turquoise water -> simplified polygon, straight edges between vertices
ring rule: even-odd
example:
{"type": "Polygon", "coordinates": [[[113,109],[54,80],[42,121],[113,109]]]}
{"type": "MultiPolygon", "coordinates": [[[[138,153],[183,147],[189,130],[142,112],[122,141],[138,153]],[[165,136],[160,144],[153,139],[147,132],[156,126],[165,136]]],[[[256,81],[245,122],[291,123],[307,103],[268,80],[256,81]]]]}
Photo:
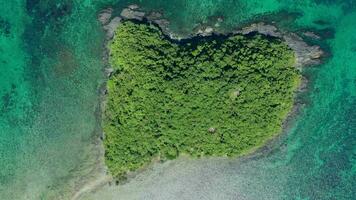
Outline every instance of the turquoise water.
{"type": "MultiPolygon", "coordinates": [[[[218,28],[223,31],[228,31],[251,21],[259,20],[274,21],[282,27],[299,33],[306,30],[311,30],[321,35],[322,40],[310,41],[322,45],[330,54],[323,65],[305,69],[304,73],[310,80],[308,93],[299,94],[298,101],[304,105],[299,114],[291,122],[286,134],[275,142],[268,153],[248,160],[216,161],[191,161],[173,168],[177,171],[175,175],[161,176],[161,182],[151,178],[154,182],[145,188],[136,187],[135,181],[117,190],[118,196],[122,193],[127,193],[126,199],[132,199],[142,193],[155,191],[159,188],[170,188],[172,192],[177,192],[193,199],[199,198],[198,194],[208,194],[203,199],[236,199],[236,194],[242,199],[355,199],[356,189],[356,26],[356,0],[306,0],[302,1],[284,0],[193,0],[151,1],[79,0],[75,1],[67,0],[16,0],[10,1],[0,0],[0,184],[0,199],[69,199],[72,192],[78,188],[93,171],[99,155],[96,147],[96,143],[100,130],[97,114],[99,103],[99,88],[105,80],[102,71],[103,66],[102,55],[104,36],[96,17],[98,11],[107,6],[121,8],[131,3],[137,3],[147,10],[162,10],[171,23],[171,29],[178,33],[184,34],[189,33],[198,23],[215,24],[217,17],[223,17],[224,21],[218,28]],[[204,183],[196,182],[202,179],[202,172],[211,173],[204,183]],[[189,171],[178,173],[183,167],[189,171]],[[212,180],[218,182],[219,186],[212,184],[212,180]],[[194,187],[187,187],[195,183],[200,183],[194,187]]],[[[174,195],[165,191],[161,196],[174,199],[174,195]]],[[[161,199],[153,194],[149,197],[161,199]]]]}

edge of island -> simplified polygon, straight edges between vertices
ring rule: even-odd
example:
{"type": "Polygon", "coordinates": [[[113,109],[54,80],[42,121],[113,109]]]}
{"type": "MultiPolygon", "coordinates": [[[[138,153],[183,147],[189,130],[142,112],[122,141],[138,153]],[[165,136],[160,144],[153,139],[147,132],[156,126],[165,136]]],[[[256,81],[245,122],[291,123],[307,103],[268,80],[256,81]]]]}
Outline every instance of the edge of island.
{"type": "MultiPolygon", "coordinates": [[[[227,35],[226,33],[222,33],[209,26],[201,26],[196,28],[191,34],[183,36],[177,35],[169,29],[169,21],[163,17],[163,14],[159,12],[154,12],[146,13],[140,9],[141,8],[134,4],[125,8],[120,12],[120,16],[114,16],[114,8],[106,8],[99,12],[98,19],[106,34],[104,44],[103,60],[105,64],[103,71],[106,76],[110,77],[114,71],[108,62],[109,58],[109,50],[107,45],[113,37],[116,30],[123,20],[131,20],[142,21],[157,25],[167,37],[173,40],[180,40],[189,39],[198,36],[227,35]]],[[[294,52],[296,56],[296,61],[295,65],[300,71],[304,67],[320,64],[324,54],[320,47],[315,45],[312,46],[303,41],[301,37],[295,33],[284,31],[279,29],[274,25],[269,24],[262,22],[257,22],[243,28],[239,28],[228,33],[233,35],[238,34],[246,35],[252,33],[258,33],[264,35],[282,39],[294,52]]],[[[85,184],[80,186],[76,193],[74,194],[72,199],[78,199],[84,194],[88,192],[94,191],[104,185],[109,184],[110,185],[114,183],[118,184],[125,183],[116,181],[109,173],[107,168],[103,160],[104,154],[104,149],[102,143],[105,134],[101,132],[100,140],[96,143],[101,155],[97,164],[100,165],[94,169],[99,169],[99,176],[95,175],[85,184]]],[[[101,112],[105,110],[107,90],[106,81],[100,88],[100,107],[97,112],[98,118],[102,119],[101,112]]],[[[293,107],[287,116],[283,123],[283,133],[286,125],[290,119],[297,114],[301,103],[294,101],[293,107]]],[[[302,73],[301,82],[296,93],[305,92],[308,81],[302,73]]],[[[143,168],[130,173],[126,176],[129,180],[145,169],[145,165],[143,168]]],[[[321,37],[311,32],[306,32],[305,36],[318,39],[321,37]]],[[[248,154],[247,157],[251,154],[257,153],[259,149],[263,149],[270,141],[268,141],[261,147],[259,147],[248,154]]],[[[218,21],[222,22],[223,18],[219,18],[218,21]]],[[[152,162],[157,162],[157,160],[153,160],[152,162]]]]}

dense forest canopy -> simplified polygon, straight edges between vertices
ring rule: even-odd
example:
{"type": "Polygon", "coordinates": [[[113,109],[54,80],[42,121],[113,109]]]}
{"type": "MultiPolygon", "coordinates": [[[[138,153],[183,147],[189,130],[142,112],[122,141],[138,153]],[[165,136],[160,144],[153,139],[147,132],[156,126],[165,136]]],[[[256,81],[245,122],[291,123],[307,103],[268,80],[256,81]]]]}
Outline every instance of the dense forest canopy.
{"type": "Polygon", "coordinates": [[[227,37],[211,37],[195,38],[182,42],[177,42],[167,39],[156,25],[127,21],[121,24],[117,30],[114,38],[110,44],[110,62],[115,71],[107,84],[108,91],[107,102],[103,123],[105,134],[106,162],[114,177],[122,177],[129,171],[137,169],[150,162],[153,158],[168,159],[174,158],[181,154],[186,154],[197,157],[204,156],[232,156],[247,153],[261,146],[269,139],[281,131],[282,124],[293,105],[294,92],[300,83],[300,76],[298,71],[294,66],[295,59],[293,51],[283,42],[275,38],[268,38],[259,34],[246,36],[240,35],[234,35],[227,37]]]}

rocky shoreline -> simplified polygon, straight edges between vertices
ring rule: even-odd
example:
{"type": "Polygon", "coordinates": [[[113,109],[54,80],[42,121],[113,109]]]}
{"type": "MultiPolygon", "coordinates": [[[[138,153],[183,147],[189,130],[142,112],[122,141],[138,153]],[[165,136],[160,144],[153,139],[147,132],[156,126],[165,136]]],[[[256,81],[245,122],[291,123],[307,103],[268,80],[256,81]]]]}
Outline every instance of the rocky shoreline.
{"type": "MultiPolygon", "coordinates": [[[[98,19],[106,32],[106,38],[108,41],[112,39],[115,31],[120,24],[122,20],[129,20],[146,21],[146,22],[158,25],[165,35],[166,34],[171,39],[176,40],[189,39],[197,36],[228,35],[219,31],[210,26],[202,25],[195,28],[191,34],[183,36],[180,36],[171,31],[169,28],[170,23],[167,19],[163,18],[163,14],[159,12],[154,12],[146,13],[140,9],[138,5],[134,4],[129,6],[121,11],[120,16],[112,16],[114,10],[111,8],[104,9],[99,14],[98,19]]],[[[323,53],[319,46],[313,45],[312,46],[303,41],[301,37],[294,33],[283,31],[273,25],[260,22],[258,23],[254,23],[244,28],[231,31],[229,34],[240,34],[245,35],[253,33],[257,33],[268,36],[282,39],[296,54],[296,67],[300,68],[301,67],[320,64],[323,53]]],[[[313,39],[319,39],[321,37],[312,32],[309,31],[302,34],[306,37],[313,39]]],[[[217,20],[217,24],[223,22],[223,18],[220,16],[217,20]]],[[[108,68],[105,74],[110,74],[112,71],[108,68]]]]}

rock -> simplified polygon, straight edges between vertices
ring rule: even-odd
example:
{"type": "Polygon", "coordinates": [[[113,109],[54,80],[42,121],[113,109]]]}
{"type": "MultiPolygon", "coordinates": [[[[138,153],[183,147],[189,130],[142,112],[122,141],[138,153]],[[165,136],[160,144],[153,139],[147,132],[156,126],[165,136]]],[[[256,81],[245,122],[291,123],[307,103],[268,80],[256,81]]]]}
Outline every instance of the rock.
{"type": "Polygon", "coordinates": [[[215,133],[216,132],[216,128],[211,127],[211,128],[208,129],[208,132],[211,133],[215,133]]]}
{"type": "Polygon", "coordinates": [[[159,19],[152,21],[160,27],[160,28],[165,29],[168,27],[169,23],[169,21],[165,19],[159,19]]]}
{"type": "Polygon", "coordinates": [[[239,96],[240,96],[240,92],[241,91],[237,90],[232,93],[233,97],[235,97],[235,98],[239,96]]]}
{"type": "Polygon", "coordinates": [[[221,23],[225,20],[224,19],[222,16],[218,16],[216,19],[216,21],[214,25],[214,27],[220,27],[221,23]]]}
{"type": "Polygon", "coordinates": [[[104,29],[106,32],[107,39],[111,39],[113,37],[115,32],[117,28],[120,24],[122,19],[120,17],[116,17],[112,19],[108,24],[104,26],[104,29]]]}
{"type": "Polygon", "coordinates": [[[283,38],[291,49],[295,52],[297,61],[296,66],[298,67],[310,65],[315,65],[320,63],[320,59],[323,54],[323,52],[320,48],[319,46],[311,46],[306,43],[298,36],[295,34],[291,33],[283,36],[283,38]]]}
{"type": "Polygon", "coordinates": [[[108,8],[103,10],[99,13],[98,18],[98,19],[102,25],[106,25],[109,22],[112,15],[113,10],[112,8],[108,8]]]}
{"type": "Polygon", "coordinates": [[[129,5],[128,8],[132,10],[135,10],[139,8],[140,7],[136,4],[131,4],[133,5],[129,5]]]}
{"type": "Polygon", "coordinates": [[[254,32],[257,32],[261,34],[275,37],[279,37],[283,36],[278,32],[278,30],[275,26],[271,25],[265,24],[261,22],[262,23],[256,23],[242,29],[243,30],[234,31],[234,33],[247,34],[254,32]]]}
{"type": "Polygon", "coordinates": [[[170,31],[168,27],[169,25],[169,21],[165,19],[156,19],[158,20],[153,20],[153,22],[159,26],[165,34],[169,36],[172,39],[178,39],[178,38],[174,36],[174,34],[170,31]]]}
{"type": "Polygon", "coordinates": [[[147,17],[146,18],[150,21],[158,20],[161,19],[162,15],[162,13],[158,12],[153,12],[155,11],[151,12],[147,15],[147,17]]]}
{"type": "Polygon", "coordinates": [[[199,29],[197,33],[199,35],[204,36],[208,36],[213,34],[214,29],[212,27],[208,26],[203,29],[199,29]]]}
{"type": "Polygon", "coordinates": [[[224,18],[221,16],[220,15],[217,19],[217,21],[221,23],[222,22],[224,21],[224,18]]]}
{"type": "Polygon", "coordinates": [[[312,32],[308,31],[302,34],[304,34],[304,35],[313,39],[319,39],[322,38],[318,35],[312,32]]]}
{"type": "Polygon", "coordinates": [[[114,71],[114,69],[112,68],[105,68],[104,70],[105,74],[107,77],[111,76],[111,75],[114,71]]]}
{"type": "Polygon", "coordinates": [[[211,27],[206,27],[204,31],[204,33],[209,34],[210,34],[215,30],[211,27]]]}
{"type": "Polygon", "coordinates": [[[123,18],[130,19],[143,20],[143,19],[145,15],[145,13],[143,12],[134,10],[129,8],[125,8],[125,10],[124,8],[120,14],[123,18]]]}
{"type": "Polygon", "coordinates": [[[108,92],[107,88],[104,88],[100,90],[101,95],[106,95],[108,92]]]}
{"type": "Polygon", "coordinates": [[[298,89],[300,91],[298,92],[303,92],[307,90],[308,84],[308,79],[303,76],[302,75],[301,82],[298,89]]]}

